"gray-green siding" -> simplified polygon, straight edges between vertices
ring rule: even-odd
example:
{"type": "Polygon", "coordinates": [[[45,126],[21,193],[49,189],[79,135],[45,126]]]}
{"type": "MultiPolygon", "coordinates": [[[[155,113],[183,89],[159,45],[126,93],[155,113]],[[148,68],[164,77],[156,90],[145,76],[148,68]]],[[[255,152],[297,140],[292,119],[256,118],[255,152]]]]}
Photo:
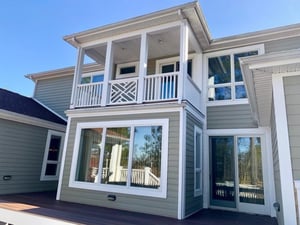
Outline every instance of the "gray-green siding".
{"type": "Polygon", "coordinates": [[[250,104],[243,104],[241,105],[237,105],[215,106],[211,106],[207,107],[207,128],[210,129],[229,129],[250,128],[257,128],[257,124],[254,120],[251,114],[250,104]]]}
{"type": "MultiPolygon", "coordinates": [[[[272,106],[271,121],[271,133],[272,145],[273,165],[274,176],[275,190],[276,200],[281,206],[282,204],[282,199],[281,182],[280,171],[279,162],[278,149],[277,138],[276,125],[274,111],[274,106],[272,106]]],[[[279,212],[277,212],[277,220],[279,225],[283,225],[283,215],[282,210],[279,212]]]]}
{"type": "Polygon", "coordinates": [[[289,38],[281,40],[277,40],[273,41],[265,42],[265,52],[268,53],[282,51],[290,50],[294,49],[298,49],[300,45],[300,37],[292,37],[294,38],[289,38]]]}
{"type": "Polygon", "coordinates": [[[34,192],[52,190],[56,190],[57,182],[49,181],[40,181],[40,178],[48,129],[47,129],[15,122],[6,120],[0,119],[0,162],[0,194],[22,193],[29,192],[34,192]],[[7,175],[11,176],[11,180],[4,181],[2,178],[7,175]]]}
{"type": "Polygon", "coordinates": [[[36,84],[34,97],[45,105],[53,110],[57,113],[65,118],[66,118],[66,116],[64,112],[68,109],[69,109],[72,90],[73,80],[73,76],[69,75],[67,76],[59,77],[48,79],[38,80],[36,84]]]}
{"type": "Polygon", "coordinates": [[[284,85],[285,95],[287,114],[288,126],[289,134],[289,138],[291,153],[293,173],[293,177],[296,181],[300,179],[300,74],[299,76],[287,77],[284,78],[284,85]]]}
{"type": "Polygon", "coordinates": [[[202,123],[191,113],[187,111],[186,122],[186,167],[185,188],[185,216],[188,216],[200,210],[203,206],[203,195],[196,197],[194,197],[194,127],[195,125],[201,128],[203,127],[202,123]]]}
{"type": "Polygon", "coordinates": [[[179,142],[179,112],[172,112],[168,113],[164,113],[156,114],[156,113],[115,116],[110,116],[78,118],[72,118],[70,126],[70,131],[67,145],[67,149],[61,194],[61,200],[80,203],[126,210],[170,217],[177,218],[178,204],[178,192],[179,142]],[[109,193],[100,191],[87,190],[76,188],[72,188],[68,187],[72,157],[73,153],[75,133],[77,124],[81,122],[85,122],[123,120],[150,119],[158,119],[162,118],[169,118],[168,167],[167,194],[167,199],[132,195],[114,193],[118,199],[114,202],[106,200],[109,193]]]}

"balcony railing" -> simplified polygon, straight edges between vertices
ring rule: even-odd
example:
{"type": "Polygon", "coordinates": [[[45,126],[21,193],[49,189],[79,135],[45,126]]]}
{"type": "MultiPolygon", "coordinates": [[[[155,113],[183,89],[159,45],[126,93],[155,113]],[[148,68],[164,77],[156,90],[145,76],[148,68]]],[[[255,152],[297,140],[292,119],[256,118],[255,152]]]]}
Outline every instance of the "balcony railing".
{"type": "MultiPolygon", "coordinates": [[[[78,84],[76,88],[76,92],[74,102],[76,107],[87,107],[111,105],[122,104],[126,104],[137,103],[138,99],[142,98],[142,102],[155,102],[162,101],[177,100],[180,96],[179,81],[179,72],[170,72],[172,73],[167,73],[151,75],[144,77],[142,93],[138,93],[139,77],[125,79],[113,80],[109,80],[107,91],[108,95],[107,99],[102,99],[104,95],[105,88],[104,87],[104,82],[91,83],[87,84],[78,84]],[[138,95],[143,95],[138,97],[138,95]]],[[[200,91],[196,92],[196,85],[191,85],[191,78],[187,84],[190,90],[183,92],[190,98],[195,98],[194,94],[195,95],[199,95],[202,93],[200,91]]]]}

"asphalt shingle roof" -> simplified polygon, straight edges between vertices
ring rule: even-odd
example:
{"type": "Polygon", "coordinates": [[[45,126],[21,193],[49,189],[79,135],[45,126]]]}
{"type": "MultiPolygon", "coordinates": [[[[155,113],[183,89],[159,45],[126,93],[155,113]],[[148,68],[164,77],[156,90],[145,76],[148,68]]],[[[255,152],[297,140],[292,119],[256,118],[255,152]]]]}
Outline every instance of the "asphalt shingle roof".
{"type": "Polygon", "coordinates": [[[28,116],[33,117],[52,122],[65,125],[68,123],[59,117],[37,102],[32,98],[26,97],[16,93],[0,88],[0,109],[1,109],[28,116]]]}

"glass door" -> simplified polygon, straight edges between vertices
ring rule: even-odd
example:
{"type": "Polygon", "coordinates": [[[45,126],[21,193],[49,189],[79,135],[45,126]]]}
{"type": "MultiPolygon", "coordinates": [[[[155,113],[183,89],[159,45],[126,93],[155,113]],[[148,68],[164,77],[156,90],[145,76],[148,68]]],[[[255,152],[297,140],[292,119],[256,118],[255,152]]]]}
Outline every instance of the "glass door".
{"type": "Polygon", "coordinates": [[[211,205],[216,206],[235,208],[239,211],[263,214],[266,214],[266,206],[264,180],[264,175],[263,162],[264,154],[262,141],[262,137],[256,136],[212,136],[210,140],[211,180],[211,191],[210,198],[211,205]]]}

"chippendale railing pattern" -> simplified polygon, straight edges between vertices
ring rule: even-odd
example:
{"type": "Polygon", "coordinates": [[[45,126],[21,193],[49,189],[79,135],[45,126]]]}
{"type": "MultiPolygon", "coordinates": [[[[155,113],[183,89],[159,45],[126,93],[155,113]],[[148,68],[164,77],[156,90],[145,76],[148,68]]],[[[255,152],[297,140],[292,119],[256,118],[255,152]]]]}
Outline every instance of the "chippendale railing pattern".
{"type": "Polygon", "coordinates": [[[109,104],[129,103],[133,103],[136,102],[137,98],[137,86],[138,78],[129,78],[131,79],[116,80],[112,80],[109,82],[110,86],[110,99],[109,104]]]}

